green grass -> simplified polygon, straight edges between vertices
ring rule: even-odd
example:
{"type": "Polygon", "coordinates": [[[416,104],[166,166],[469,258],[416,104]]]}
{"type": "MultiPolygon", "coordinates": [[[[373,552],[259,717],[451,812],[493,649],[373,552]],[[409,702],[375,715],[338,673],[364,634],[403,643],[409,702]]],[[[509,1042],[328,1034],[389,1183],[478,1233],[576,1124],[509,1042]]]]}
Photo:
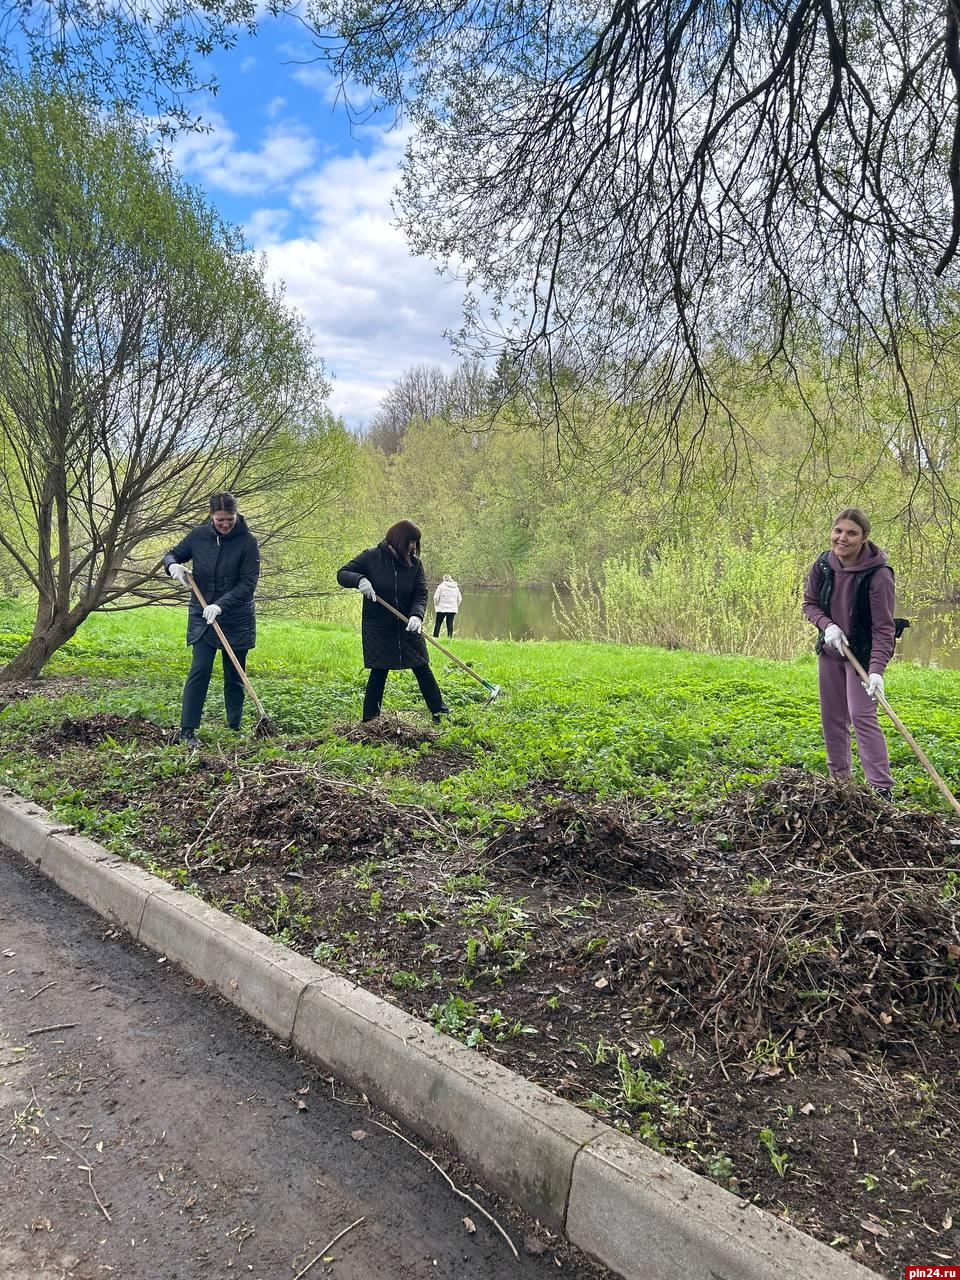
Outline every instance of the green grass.
{"type": "MultiPolygon", "coordinates": [[[[386,778],[387,793],[396,801],[421,803],[476,830],[523,812],[529,781],[542,777],[605,795],[630,793],[659,809],[704,810],[730,790],[771,775],[786,765],[824,771],[813,655],[788,662],[598,644],[456,641],[455,653],[505,690],[499,702],[484,707],[485,691],[433,649],[430,658],[454,715],[441,744],[468,757],[469,768],[441,782],[418,782],[409,776],[386,778]]],[[[188,663],[182,610],[153,608],[92,617],[46,668],[46,676],[83,676],[92,682],[82,692],[10,703],[0,714],[0,764],[10,785],[38,783],[51,769],[17,746],[39,722],[104,712],[144,716],[164,725],[177,723],[180,691],[188,663]]],[[[364,680],[358,630],[327,624],[268,619],[260,622],[259,643],[247,664],[259,696],[286,736],[319,738],[312,752],[330,772],[361,780],[380,776],[389,765],[405,758],[403,749],[347,741],[331,731],[334,725],[358,720],[364,680]]],[[[960,673],[894,662],[887,675],[887,692],[896,709],[955,792],[960,788],[960,673]]],[[[893,726],[885,723],[901,800],[921,807],[942,808],[939,794],[893,726]]],[[[409,672],[391,674],[384,707],[418,717],[426,713],[409,672]]],[[[31,620],[23,608],[0,603],[0,659],[12,653],[31,620]]],[[[202,733],[209,742],[230,742],[223,729],[219,674],[215,674],[202,733]]],[[[144,751],[144,765],[156,755],[171,769],[174,747],[144,751]]],[[[286,750],[266,742],[265,757],[286,750]]]]}

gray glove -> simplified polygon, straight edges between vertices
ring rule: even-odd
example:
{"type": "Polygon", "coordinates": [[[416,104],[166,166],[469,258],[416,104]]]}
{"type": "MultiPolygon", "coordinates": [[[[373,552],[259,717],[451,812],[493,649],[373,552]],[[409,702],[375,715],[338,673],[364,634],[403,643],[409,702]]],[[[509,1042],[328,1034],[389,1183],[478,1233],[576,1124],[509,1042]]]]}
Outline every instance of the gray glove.
{"type": "Polygon", "coordinates": [[[843,656],[843,646],[849,643],[846,636],[836,623],[830,623],[823,632],[825,645],[831,646],[839,653],[843,656]]]}
{"type": "Polygon", "coordinates": [[[181,586],[188,587],[189,585],[187,578],[188,571],[187,566],[181,563],[171,563],[168,567],[168,572],[171,577],[178,582],[181,586]]]}
{"type": "Polygon", "coordinates": [[[416,616],[411,616],[408,620],[405,631],[417,634],[421,633],[422,625],[422,620],[416,616]]]}
{"type": "Polygon", "coordinates": [[[376,602],[377,598],[376,594],[372,585],[366,577],[362,577],[357,585],[357,589],[363,594],[365,598],[372,602],[376,602]]]}
{"type": "Polygon", "coordinates": [[[213,624],[222,612],[221,606],[214,604],[209,604],[202,610],[204,619],[208,625],[213,624]]]}

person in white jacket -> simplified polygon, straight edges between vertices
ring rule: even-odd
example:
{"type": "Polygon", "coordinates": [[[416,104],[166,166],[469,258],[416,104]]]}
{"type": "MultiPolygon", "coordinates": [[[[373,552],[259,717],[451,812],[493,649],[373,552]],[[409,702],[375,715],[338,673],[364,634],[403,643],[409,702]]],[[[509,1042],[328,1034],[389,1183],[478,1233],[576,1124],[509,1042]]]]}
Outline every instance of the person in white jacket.
{"type": "Polygon", "coordinates": [[[434,592],[435,622],[433,634],[435,638],[439,636],[441,625],[445,620],[448,638],[453,636],[455,616],[462,601],[462,595],[456,581],[448,574],[444,574],[442,580],[434,592]]]}

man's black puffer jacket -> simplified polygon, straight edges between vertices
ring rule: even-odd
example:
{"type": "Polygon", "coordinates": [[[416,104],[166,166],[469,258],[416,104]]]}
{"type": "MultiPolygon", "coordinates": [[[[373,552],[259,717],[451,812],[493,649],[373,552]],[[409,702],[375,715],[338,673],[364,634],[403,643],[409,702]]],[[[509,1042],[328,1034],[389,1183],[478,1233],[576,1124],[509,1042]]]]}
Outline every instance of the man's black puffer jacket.
{"type": "MultiPolygon", "coordinates": [[[[343,587],[356,588],[364,576],[370,581],[378,597],[387,601],[407,617],[416,616],[423,620],[427,602],[427,584],[422,562],[414,555],[412,565],[407,565],[383,542],[366,550],[338,570],[337,581],[343,587]]],[[[364,668],[394,669],[418,667],[428,664],[427,647],[422,635],[407,632],[403,624],[378,603],[363,599],[361,627],[364,668]]]]}
{"type": "MultiPolygon", "coordinates": [[[[197,527],[163,556],[163,565],[191,562],[190,569],[198,587],[208,604],[217,604],[223,609],[217,621],[233,649],[246,650],[255,647],[256,631],[254,596],[259,576],[260,562],[258,542],[247,528],[243,515],[238,517],[233,529],[228,534],[219,534],[210,520],[197,527]]],[[[201,606],[191,591],[186,640],[189,646],[203,640],[221,647],[214,629],[204,621],[201,606]]]]}

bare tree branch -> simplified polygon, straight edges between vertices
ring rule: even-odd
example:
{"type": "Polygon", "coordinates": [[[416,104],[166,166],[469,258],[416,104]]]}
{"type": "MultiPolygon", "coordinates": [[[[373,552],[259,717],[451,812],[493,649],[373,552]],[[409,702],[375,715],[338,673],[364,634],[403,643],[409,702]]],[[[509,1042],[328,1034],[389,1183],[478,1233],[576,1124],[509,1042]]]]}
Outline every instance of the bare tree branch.
{"type": "Polygon", "coordinates": [[[599,387],[620,410],[620,431],[607,441],[611,453],[630,447],[638,464],[664,472],[680,459],[694,464],[703,433],[689,428],[691,406],[727,424],[730,465],[750,456],[743,425],[720,396],[716,369],[735,356],[745,371],[762,360],[789,370],[822,350],[846,378],[892,379],[912,427],[932,501],[954,505],[947,486],[921,441],[927,426],[908,369],[935,357],[951,313],[960,239],[960,8],[898,0],[792,0],[760,5],[741,0],[614,0],[604,5],[526,0],[442,0],[426,7],[410,0],[310,0],[317,52],[340,76],[369,86],[411,119],[413,130],[399,196],[402,225],[416,251],[468,270],[472,291],[459,341],[478,355],[505,348],[534,418],[548,417],[560,443],[578,444],[573,403],[585,386],[599,387]],[[563,372],[547,398],[540,382],[563,372]]]}

